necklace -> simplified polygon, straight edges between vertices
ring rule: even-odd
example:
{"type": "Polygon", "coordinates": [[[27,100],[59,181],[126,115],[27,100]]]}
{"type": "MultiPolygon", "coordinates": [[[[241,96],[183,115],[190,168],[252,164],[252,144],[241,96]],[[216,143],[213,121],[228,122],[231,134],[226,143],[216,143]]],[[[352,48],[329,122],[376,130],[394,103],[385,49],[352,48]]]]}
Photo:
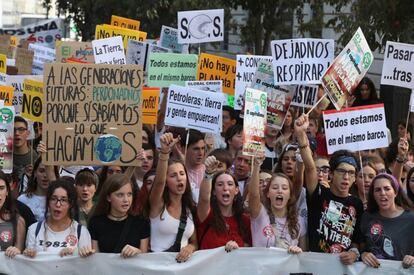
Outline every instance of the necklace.
{"type": "Polygon", "coordinates": [[[113,215],[109,213],[108,216],[111,220],[118,221],[124,220],[124,219],[128,217],[128,214],[123,215],[125,216],[120,216],[118,217],[113,215]]]}

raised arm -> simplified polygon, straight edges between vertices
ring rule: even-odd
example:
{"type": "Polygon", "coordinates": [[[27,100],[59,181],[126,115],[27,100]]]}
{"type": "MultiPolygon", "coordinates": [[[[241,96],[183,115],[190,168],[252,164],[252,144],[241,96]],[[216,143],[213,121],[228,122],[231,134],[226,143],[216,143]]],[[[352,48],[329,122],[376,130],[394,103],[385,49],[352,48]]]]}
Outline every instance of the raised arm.
{"type": "Polygon", "coordinates": [[[210,156],[206,158],[205,163],[206,170],[205,171],[205,176],[201,184],[199,192],[199,199],[197,207],[197,213],[199,221],[202,222],[206,219],[210,210],[210,202],[212,183],[212,179],[217,170],[218,165],[219,161],[216,160],[215,156],[210,156]]]}
{"type": "Polygon", "coordinates": [[[302,157],[305,168],[306,187],[309,194],[313,194],[317,186],[317,174],[316,167],[315,163],[313,159],[311,150],[309,146],[309,141],[307,136],[306,131],[309,125],[309,120],[307,115],[303,114],[295,121],[294,130],[295,128],[295,134],[297,138],[299,145],[300,153],[302,157]]]}
{"type": "Polygon", "coordinates": [[[406,138],[400,138],[400,139],[398,143],[398,151],[394,167],[392,169],[392,173],[402,186],[406,191],[407,186],[406,184],[407,180],[403,182],[401,181],[402,171],[403,173],[404,164],[407,159],[408,152],[409,148],[408,142],[406,138]]]}
{"type": "Polygon", "coordinates": [[[248,185],[249,199],[249,203],[248,205],[251,218],[256,218],[259,214],[262,206],[261,203],[260,193],[259,180],[260,167],[263,162],[264,158],[263,154],[255,157],[253,163],[252,162],[253,168],[253,169],[249,184],[248,185]]]}
{"type": "Polygon", "coordinates": [[[156,170],[156,174],[152,188],[149,196],[150,210],[150,217],[154,217],[158,216],[162,209],[164,203],[163,200],[163,195],[167,174],[169,155],[173,147],[179,140],[179,138],[174,138],[172,133],[164,133],[160,138],[160,142],[161,146],[156,170]]]}

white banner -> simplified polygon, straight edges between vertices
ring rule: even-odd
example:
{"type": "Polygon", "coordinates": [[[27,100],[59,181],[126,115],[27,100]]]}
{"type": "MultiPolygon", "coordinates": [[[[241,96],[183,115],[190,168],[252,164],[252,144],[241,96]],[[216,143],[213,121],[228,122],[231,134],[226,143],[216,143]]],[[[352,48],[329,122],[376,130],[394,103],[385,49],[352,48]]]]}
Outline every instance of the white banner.
{"type": "Polygon", "coordinates": [[[19,28],[8,28],[0,29],[0,34],[4,34],[9,35],[16,36],[20,38],[24,38],[34,43],[49,47],[54,49],[56,40],[60,40],[63,36],[63,18],[57,18],[45,20],[19,28]]]}
{"type": "Polygon", "coordinates": [[[34,52],[32,68],[32,74],[37,75],[43,75],[43,68],[45,63],[50,63],[54,62],[56,58],[56,54],[54,49],[49,48],[38,44],[29,44],[29,50],[31,50],[34,52]]]}
{"type": "Polygon", "coordinates": [[[397,86],[412,89],[414,89],[414,45],[387,41],[385,50],[384,55],[384,59],[381,78],[381,84],[397,86]]]}
{"type": "Polygon", "coordinates": [[[273,60],[274,80],[276,85],[307,84],[320,84],[322,77],[334,58],[334,40],[330,39],[305,39],[275,40],[271,42],[271,48],[273,60]]]}
{"type": "Polygon", "coordinates": [[[178,43],[182,44],[189,43],[200,43],[207,42],[224,41],[224,9],[214,9],[212,10],[205,10],[183,11],[178,12],[178,29],[179,33],[178,38],[178,43]]]}
{"type": "Polygon", "coordinates": [[[120,64],[118,65],[126,64],[125,51],[124,53],[123,41],[121,36],[114,36],[116,37],[111,37],[103,39],[93,40],[92,45],[94,55],[94,59],[96,64],[120,64]]]}
{"type": "Polygon", "coordinates": [[[361,275],[396,274],[414,274],[414,268],[403,269],[401,261],[379,260],[380,268],[368,268],[364,263],[360,262],[347,266],[341,264],[338,255],[306,252],[296,255],[289,254],[284,250],[276,248],[243,248],[227,253],[223,247],[209,250],[196,251],[186,263],[177,263],[175,259],[176,253],[150,253],[139,255],[131,259],[122,259],[119,254],[108,254],[100,253],[93,255],[86,259],[75,256],[70,256],[62,258],[56,255],[50,255],[40,252],[34,260],[20,255],[13,259],[7,258],[4,253],[0,253],[0,273],[7,274],[53,275],[72,274],[77,274],[81,275],[90,274],[111,275],[115,274],[130,275],[142,274],[149,275],[186,275],[190,274],[205,275],[225,275],[229,274],[248,275],[252,274],[269,275],[283,275],[296,273],[301,274],[338,274],[361,275]]]}
{"type": "Polygon", "coordinates": [[[220,133],[222,129],[222,107],[224,99],[224,93],[215,93],[183,87],[176,85],[171,85],[168,94],[165,119],[165,125],[168,125],[194,129],[204,132],[215,133],[220,133]]]}
{"type": "Polygon", "coordinates": [[[295,106],[308,108],[312,108],[315,104],[317,102],[318,86],[314,85],[297,85],[296,87],[294,96],[290,105],[295,106]]]}
{"type": "Polygon", "coordinates": [[[234,106],[234,110],[241,110],[243,106],[242,102],[244,97],[245,89],[250,86],[253,80],[254,75],[256,72],[259,62],[259,61],[264,60],[272,62],[272,56],[265,56],[243,55],[236,55],[236,67],[235,90],[235,98],[236,100],[234,106]]]}
{"type": "Polygon", "coordinates": [[[383,104],[376,104],[374,105],[370,105],[343,109],[339,111],[334,110],[324,111],[323,116],[328,154],[331,154],[338,150],[347,149],[345,150],[356,151],[388,147],[388,142],[386,120],[383,104]]]}

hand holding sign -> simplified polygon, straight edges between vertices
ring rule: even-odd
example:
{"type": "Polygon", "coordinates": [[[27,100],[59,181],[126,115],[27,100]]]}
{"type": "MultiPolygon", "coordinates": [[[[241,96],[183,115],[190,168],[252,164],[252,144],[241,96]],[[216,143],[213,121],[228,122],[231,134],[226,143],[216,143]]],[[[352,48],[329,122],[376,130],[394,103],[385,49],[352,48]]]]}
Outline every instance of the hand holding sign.
{"type": "Polygon", "coordinates": [[[296,120],[294,124],[294,130],[296,135],[298,135],[298,133],[306,132],[309,125],[309,120],[308,115],[304,114],[303,114],[297,119],[296,120]]]}

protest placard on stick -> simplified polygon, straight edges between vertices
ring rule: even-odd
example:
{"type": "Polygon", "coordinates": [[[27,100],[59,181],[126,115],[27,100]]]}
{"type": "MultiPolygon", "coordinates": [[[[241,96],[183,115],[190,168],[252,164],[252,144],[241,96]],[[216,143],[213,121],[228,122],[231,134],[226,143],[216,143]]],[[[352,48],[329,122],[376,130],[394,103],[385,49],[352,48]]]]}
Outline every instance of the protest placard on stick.
{"type": "Polygon", "coordinates": [[[26,49],[22,48],[18,47],[20,48],[16,48],[16,62],[15,64],[18,70],[18,74],[21,75],[27,75],[32,73],[33,62],[34,56],[34,52],[31,50],[26,49]]]}
{"type": "Polygon", "coordinates": [[[6,75],[5,80],[5,85],[9,85],[14,87],[13,99],[12,103],[15,109],[14,110],[16,115],[20,115],[22,106],[23,101],[24,81],[27,79],[31,79],[41,81],[43,80],[43,75],[6,75]]]}
{"type": "Polygon", "coordinates": [[[95,31],[95,40],[108,38],[110,37],[121,36],[123,41],[123,45],[126,50],[128,46],[128,40],[130,39],[138,41],[145,41],[147,36],[147,32],[142,32],[140,31],[127,29],[105,24],[101,25],[97,25],[95,31]]]}
{"type": "Polygon", "coordinates": [[[14,91],[14,87],[12,86],[10,86],[0,85],[0,100],[3,100],[4,102],[4,106],[12,106],[13,95],[14,91]]]}
{"type": "Polygon", "coordinates": [[[142,120],[144,124],[148,124],[155,125],[157,122],[157,116],[159,101],[160,92],[160,88],[154,87],[144,87],[142,91],[142,116],[143,116],[142,120]]]}
{"type": "Polygon", "coordinates": [[[57,62],[65,63],[69,63],[68,59],[72,62],[76,61],[79,63],[95,63],[93,51],[91,42],[66,41],[57,41],[56,46],[56,58],[57,62]]]}
{"type": "Polygon", "coordinates": [[[358,107],[346,108],[339,111],[335,110],[323,111],[323,117],[328,153],[331,154],[338,150],[346,149],[344,150],[356,151],[388,147],[388,142],[386,122],[383,103],[358,107]]]}
{"type": "Polygon", "coordinates": [[[148,71],[148,63],[149,55],[152,53],[166,53],[171,52],[171,50],[166,48],[144,42],[133,40],[129,39],[131,40],[128,40],[128,46],[127,50],[126,59],[127,64],[143,65],[144,71],[148,71]]]}
{"type": "Polygon", "coordinates": [[[14,130],[14,118],[15,114],[14,111],[14,107],[10,106],[1,106],[0,111],[0,133],[1,131],[0,138],[0,168],[3,172],[7,174],[11,174],[13,170],[13,152],[14,130]]]}
{"type": "Polygon", "coordinates": [[[43,122],[42,110],[43,102],[43,82],[29,79],[25,79],[24,82],[23,98],[21,115],[25,118],[35,122],[43,122]]]}
{"type": "Polygon", "coordinates": [[[132,19],[114,15],[112,15],[111,18],[111,25],[123,28],[134,30],[139,30],[140,25],[140,21],[132,19]]]}
{"type": "Polygon", "coordinates": [[[136,156],[141,145],[142,116],[141,111],[141,88],[143,80],[143,74],[142,67],[137,65],[72,64],[55,63],[45,65],[44,83],[44,120],[42,137],[45,144],[47,152],[43,160],[45,164],[80,165],[115,165],[134,166],[138,164],[136,156]]]}
{"type": "Polygon", "coordinates": [[[119,36],[115,36],[117,37],[112,37],[104,39],[94,40],[92,42],[93,51],[94,55],[95,63],[98,64],[120,64],[118,65],[126,64],[126,60],[125,55],[122,38],[119,36]]]}
{"type": "Polygon", "coordinates": [[[161,29],[160,38],[158,45],[162,47],[170,49],[175,53],[180,53],[187,54],[189,45],[187,44],[179,44],[178,41],[178,29],[166,26],[163,25],[161,29]]]}
{"type": "Polygon", "coordinates": [[[256,156],[258,152],[264,152],[265,148],[264,133],[266,124],[267,102],[267,98],[266,92],[261,91],[250,88],[247,88],[245,95],[245,109],[244,113],[243,136],[243,154],[247,155],[256,156]]]}
{"type": "Polygon", "coordinates": [[[297,85],[295,89],[295,93],[291,103],[292,106],[296,106],[306,108],[310,108],[314,106],[316,104],[317,100],[318,90],[318,86],[314,85],[297,85]]]}
{"type": "Polygon", "coordinates": [[[374,60],[373,55],[363,34],[362,30],[359,27],[357,31],[349,42],[341,52],[335,59],[326,72],[322,79],[322,86],[337,110],[341,109],[345,101],[348,94],[352,94],[355,89],[366,73],[374,60]]]}

